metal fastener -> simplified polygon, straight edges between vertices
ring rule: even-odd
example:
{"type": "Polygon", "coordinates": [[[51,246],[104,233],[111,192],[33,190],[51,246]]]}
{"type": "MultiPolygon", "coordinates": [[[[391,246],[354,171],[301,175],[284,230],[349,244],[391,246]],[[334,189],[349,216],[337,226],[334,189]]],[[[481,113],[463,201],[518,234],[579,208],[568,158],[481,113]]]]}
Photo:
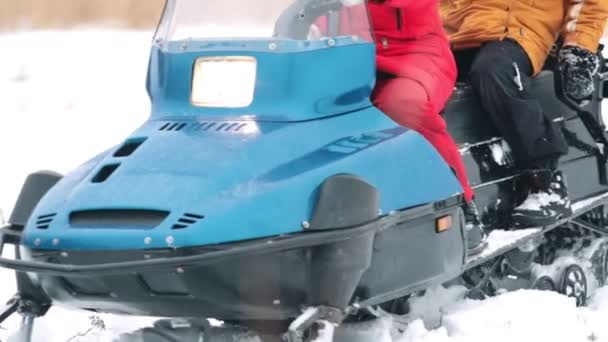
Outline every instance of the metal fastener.
{"type": "Polygon", "coordinates": [[[146,237],[144,240],[144,244],[149,245],[152,243],[152,238],[150,237],[146,237]]]}
{"type": "Polygon", "coordinates": [[[277,49],[277,44],[274,42],[270,42],[272,43],[269,43],[268,47],[269,49],[274,51],[275,50],[277,49]]]}
{"type": "Polygon", "coordinates": [[[165,240],[168,245],[173,245],[175,241],[175,238],[172,236],[167,236],[166,240],[165,240]]]}
{"type": "Polygon", "coordinates": [[[303,221],[302,223],[302,227],[305,229],[309,229],[310,227],[310,223],[307,221],[303,221]]]}

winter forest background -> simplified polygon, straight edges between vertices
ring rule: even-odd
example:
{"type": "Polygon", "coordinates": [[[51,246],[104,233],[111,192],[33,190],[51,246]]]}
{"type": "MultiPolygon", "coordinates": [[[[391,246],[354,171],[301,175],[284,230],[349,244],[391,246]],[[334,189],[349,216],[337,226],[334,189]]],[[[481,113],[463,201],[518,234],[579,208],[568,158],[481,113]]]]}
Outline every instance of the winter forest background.
{"type": "MultiPolygon", "coordinates": [[[[148,29],[154,27],[162,11],[164,0],[0,0],[0,30],[47,29],[53,29],[97,25],[111,26],[135,29],[148,29]]],[[[608,37],[608,29],[605,36],[608,37]]],[[[260,0],[265,2],[270,0],[260,0]]]]}
{"type": "Polygon", "coordinates": [[[29,29],[53,29],[97,25],[121,27],[127,27],[133,29],[151,28],[157,23],[165,0],[0,0],[0,29],[6,30],[29,29]]]}

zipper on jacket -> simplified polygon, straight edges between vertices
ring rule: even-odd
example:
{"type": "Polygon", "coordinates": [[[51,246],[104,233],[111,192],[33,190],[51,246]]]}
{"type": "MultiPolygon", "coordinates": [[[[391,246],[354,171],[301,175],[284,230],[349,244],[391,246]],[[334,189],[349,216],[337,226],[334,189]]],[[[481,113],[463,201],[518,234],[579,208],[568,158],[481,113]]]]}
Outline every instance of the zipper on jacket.
{"type": "Polygon", "coordinates": [[[397,8],[396,10],[396,14],[397,28],[400,32],[402,28],[402,12],[401,8],[397,8]]]}

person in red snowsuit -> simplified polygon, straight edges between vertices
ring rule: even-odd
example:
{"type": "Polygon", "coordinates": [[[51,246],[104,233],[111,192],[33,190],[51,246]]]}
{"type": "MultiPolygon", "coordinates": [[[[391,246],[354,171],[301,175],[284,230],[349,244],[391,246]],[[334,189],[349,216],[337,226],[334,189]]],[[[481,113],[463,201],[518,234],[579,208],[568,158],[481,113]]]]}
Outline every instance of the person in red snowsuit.
{"type": "Polygon", "coordinates": [[[393,120],[401,125],[417,131],[429,141],[454,171],[464,191],[466,202],[472,201],[474,193],[468,182],[466,171],[456,144],[448,133],[446,124],[440,113],[452,94],[457,75],[456,63],[453,55],[439,15],[439,0],[395,0],[375,1],[371,0],[368,4],[377,47],[377,68],[379,75],[372,99],[373,103],[393,120]]]}
{"type": "Polygon", "coordinates": [[[478,253],[486,246],[484,230],[473,201],[474,193],[469,183],[464,165],[456,143],[448,132],[446,122],[440,114],[453,92],[457,76],[457,68],[447,35],[444,30],[439,10],[439,0],[369,0],[369,9],[376,46],[376,59],[378,78],[372,97],[373,103],[394,121],[419,133],[429,141],[454,171],[463,189],[466,202],[463,206],[466,223],[468,254],[478,253]]]}
{"type": "MultiPolygon", "coordinates": [[[[465,168],[457,145],[447,131],[447,124],[440,114],[453,92],[457,76],[457,66],[440,17],[439,0],[368,0],[368,5],[373,33],[376,44],[376,64],[378,77],[372,96],[373,104],[400,125],[413,129],[426,138],[435,148],[454,172],[464,191],[465,205],[463,206],[467,228],[468,252],[473,254],[482,250],[485,245],[485,234],[473,202],[474,192],[469,184],[465,168]]],[[[341,32],[365,32],[365,25],[357,25],[368,20],[364,5],[344,6],[341,15],[341,32]]],[[[320,20],[315,24],[323,33],[327,28],[327,20],[320,20]]],[[[364,33],[360,33],[364,39],[368,38],[364,33]]]]}

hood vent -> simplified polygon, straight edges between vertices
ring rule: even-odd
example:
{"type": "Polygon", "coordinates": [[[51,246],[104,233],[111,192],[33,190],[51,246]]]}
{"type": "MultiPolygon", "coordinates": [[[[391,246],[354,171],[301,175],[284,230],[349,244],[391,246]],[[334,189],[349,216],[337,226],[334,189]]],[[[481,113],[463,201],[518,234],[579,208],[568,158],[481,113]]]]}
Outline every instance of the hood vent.
{"type": "Polygon", "coordinates": [[[148,138],[133,138],[135,139],[130,139],[126,141],[125,142],[114,154],[114,157],[125,157],[129,156],[135,152],[145,141],[148,138]]]}
{"type": "Polygon", "coordinates": [[[192,225],[193,224],[197,223],[205,218],[203,215],[193,214],[189,213],[185,213],[172,227],[172,229],[185,229],[192,225]]]}
{"type": "Polygon", "coordinates": [[[51,221],[52,222],[56,215],[56,213],[51,214],[41,215],[37,217],[36,224],[37,229],[48,229],[50,225],[51,221]]]}
{"type": "Polygon", "coordinates": [[[102,183],[106,181],[116,170],[120,165],[120,163],[116,163],[118,164],[111,164],[103,166],[98,172],[92,179],[91,182],[94,183],[102,183]]]}
{"type": "Polygon", "coordinates": [[[168,122],[162,125],[159,129],[159,131],[174,131],[174,132],[182,130],[192,132],[240,132],[244,128],[251,124],[250,123],[241,121],[227,122],[204,121],[200,122],[190,123],[168,122]]]}
{"type": "Polygon", "coordinates": [[[84,228],[93,229],[97,228],[104,229],[152,229],[160,225],[169,214],[167,211],[149,210],[84,210],[82,211],[75,211],[71,213],[69,219],[71,227],[76,228],[84,228]]]}
{"type": "Polygon", "coordinates": [[[188,125],[187,123],[171,122],[167,122],[158,130],[163,131],[179,131],[183,129],[188,125]]]}

